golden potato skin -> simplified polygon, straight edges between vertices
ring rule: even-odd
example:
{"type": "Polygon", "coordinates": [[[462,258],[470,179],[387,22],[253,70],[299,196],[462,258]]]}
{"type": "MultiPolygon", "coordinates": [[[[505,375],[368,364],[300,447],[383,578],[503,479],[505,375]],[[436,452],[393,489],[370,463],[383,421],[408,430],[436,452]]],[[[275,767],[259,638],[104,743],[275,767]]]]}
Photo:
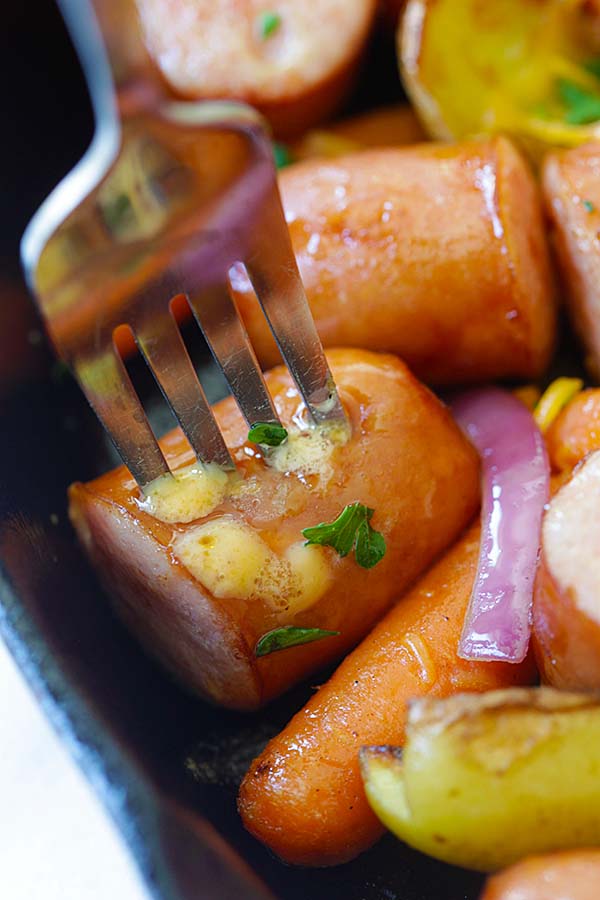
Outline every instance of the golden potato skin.
{"type": "Polygon", "coordinates": [[[494,876],[489,879],[480,900],[597,900],[600,886],[600,849],[586,849],[582,850],[567,851],[533,857],[525,860],[494,876]]]}
{"type": "Polygon", "coordinates": [[[376,0],[280,0],[272,7],[250,0],[234,0],[226,3],[214,0],[136,0],[148,49],[172,90],[183,97],[194,99],[238,99],[258,107],[270,122],[278,137],[293,137],[330,116],[341,103],[353,83],[376,13],[376,0]],[[279,17],[270,34],[262,33],[261,18],[266,11],[279,17]]]}
{"type": "MultiPolygon", "coordinates": [[[[314,160],[284,168],[279,181],[295,252],[318,330],[325,346],[357,346],[399,354],[424,381],[441,385],[506,377],[537,378],[548,364],[555,337],[555,308],[549,260],[537,188],[528,167],[508,140],[500,138],[451,146],[431,144],[405,148],[365,151],[327,162],[314,160]]],[[[233,281],[236,299],[262,363],[271,364],[278,358],[275,346],[247,279],[239,272],[233,281]]]]}
{"type": "Polygon", "coordinates": [[[390,747],[365,748],[360,754],[367,797],[378,816],[398,837],[417,849],[443,861],[481,871],[495,871],[531,854],[600,844],[600,701],[598,695],[572,694],[545,688],[516,688],[479,695],[461,694],[441,700],[421,698],[410,707],[406,741],[401,756],[390,747]]]}
{"type": "MultiPolygon", "coordinates": [[[[257,493],[228,497],[214,512],[229,514],[249,524],[277,554],[302,539],[302,528],[333,520],[347,504],[358,500],[374,509],[373,526],[384,534],[388,552],[372,570],[360,569],[352,555],[342,558],[330,549],[324,550],[331,565],[332,583],[314,605],[287,622],[265,602],[236,599],[219,600],[197,581],[185,566],[172,557],[170,547],[175,533],[185,533],[187,526],[165,524],[139,508],[137,487],[123,466],[85,485],[75,484],[70,490],[70,514],[83,544],[113,594],[119,611],[148,649],[192,689],[221,705],[242,709],[258,707],[356,643],[406,587],[452,541],[474,514],[478,501],[478,458],[442,404],[412,376],[398,358],[354,350],[333,350],[327,355],[352,425],[352,439],[332,452],[332,479],[323,486],[317,478],[286,474],[268,466],[247,439],[247,427],[231,397],[216,405],[215,414],[242,476],[257,479],[257,493]],[[258,659],[254,655],[255,642],[267,631],[285,624],[340,630],[341,635],[258,659]]],[[[286,369],[280,367],[267,374],[267,383],[283,422],[288,424],[304,407],[286,369]]],[[[179,429],[162,439],[161,445],[171,466],[181,466],[193,460],[179,429]]]]}
{"type": "Polygon", "coordinates": [[[547,211],[553,227],[555,247],[571,321],[586,351],[585,364],[596,381],[600,376],[600,143],[591,143],[575,149],[549,155],[543,165],[542,182],[547,211]]]}

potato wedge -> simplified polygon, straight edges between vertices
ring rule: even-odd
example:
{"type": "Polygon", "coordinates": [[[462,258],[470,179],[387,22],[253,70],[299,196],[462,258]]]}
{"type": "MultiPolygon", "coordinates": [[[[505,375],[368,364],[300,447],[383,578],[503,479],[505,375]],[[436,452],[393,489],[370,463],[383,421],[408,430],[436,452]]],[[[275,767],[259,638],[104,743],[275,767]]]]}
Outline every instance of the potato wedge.
{"type": "Polygon", "coordinates": [[[553,0],[496,0],[492,3],[482,3],[478,0],[409,0],[398,34],[398,52],[404,85],[431,137],[447,139],[502,132],[519,138],[536,157],[549,146],[575,146],[590,140],[598,133],[598,123],[573,121],[571,108],[561,87],[567,83],[587,92],[595,99],[599,96],[600,84],[584,64],[598,52],[593,38],[598,22],[598,10],[590,3],[553,0]]]}
{"type": "Polygon", "coordinates": [[[361,765],[367,796],[374,811],[397,836],[415,848],[449,863],[490,872],[537,852],[588,846],[600,843],[600,697],[559,692],[548,688],[526,689],[513,688],[480,695],[460,694],[444,700],[425,698],[413,702],[409,714],[405,748],[369,747],[361,750],[361,765]]]}

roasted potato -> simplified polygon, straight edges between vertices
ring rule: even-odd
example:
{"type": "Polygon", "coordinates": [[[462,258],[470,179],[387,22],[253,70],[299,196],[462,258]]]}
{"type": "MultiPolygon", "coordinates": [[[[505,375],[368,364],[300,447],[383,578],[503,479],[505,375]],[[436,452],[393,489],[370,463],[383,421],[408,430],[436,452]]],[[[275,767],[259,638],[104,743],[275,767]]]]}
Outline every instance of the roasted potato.
{"type": "Polygon", "coordinates": [[[600,126],[583,115],[591,106],[582,107],[580,96],[600,99],[600,81],[584,64],[597,53],[594,34],[599,22],[598,11],[593,4],[578,1],[567,3],[556,0],[495,0],[491,4],[476,0],[409,0],[398,34],[398,52],[404,84],[428,132],[433,138],[450,139],[500,132],[517,136],[537,158],[549,146],[574,146],[590,140],[600,132],[600,126]]]}
{"type": "Polygon", "coordinates": [[[375,812],[398,837],[417,849],[449,863],[483,871],[494,871],[534,853],[600,844],[600,698],[593,696],[558,692],[548,688],[514,688],[481,695],[459,694],[444,700],[424,698],[414,702],[409,711],[406,744],[402,750],[386,747],[372,747],[361,750],[361,762],[366,794],[375,812]]]}

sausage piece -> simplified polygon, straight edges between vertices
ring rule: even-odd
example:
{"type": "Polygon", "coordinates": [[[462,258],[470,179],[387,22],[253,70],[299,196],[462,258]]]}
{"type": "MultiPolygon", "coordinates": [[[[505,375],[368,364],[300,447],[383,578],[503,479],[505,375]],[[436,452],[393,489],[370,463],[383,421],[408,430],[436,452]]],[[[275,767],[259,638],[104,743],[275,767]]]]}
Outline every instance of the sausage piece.
{"type": "MultiPolygon", "coordinates": [[[[85,485],[76,483],[70,490],[70,514],[78,534],[114,598],[120,614],[148,648],[189,687],[218,704],[240,709],[254,709],[357,643],[400,593],[457,535],[475,512],[478,499],[478,459],[443,405],[411,375],[398,358],[341,349],[327,355],[352,427],[348,438],[301,427],[305,409],[286,369],[279,368],[267,374],[267,383],[281,417],[291,433],[287,443],[271,452],[268,464],[258,446],[247,442],[248,429],[231,397],[216,405],[215,414],[236,462],[236,474],[208,470],[173,483],[174,495],[160,493],[143,502],[129,472],[122,467],[85,485]],[[383,534],[388,551],[372,570],[359,567],[353,553],[342,558],[330,547],[304,546],[303,528],[334,520],[346,506],[357,501],[373,509],[372,527],[383,534]],[[257,640],[269,630],[290,625],[340,631],[339,635],[256,659],[257,640]]],[[[179,430],[161,440],[171,467],[181,467],[193,460],[179,430]]]]}
{"type": "Polygon", "coordinates": [[[293,160],[301,160],[319,157],[333,158],[368,148],[400,146],[414,144],[426,140],[426,135],[412,108],[405,104],[372,109],[360,114],[328,124],[322,129],[309,131],[290,146],[293,160]]]}
{"type": "Polygon", "coordinates": [[[542,528],[542,554],[535,588],[533,622],[534,626],[534,646],[541,674],[546,682],[557,687],[572,690],[600,690],[600,529],[600,514],[598,503],[600,492],[600,449],[587,456],[553,498],[545,515],[542,528]]]}
{"type": "Polygon", "coordinates": [[[589,389],[580,393],[565,407],[551,426],[546,436],[555,493],[544,519],[542,529],[542,550],[534,594],[532,643],[541,675],[546,682],[560,688],[579,690],[600,689],[600,609],[595,598],[600,595],[600,572],[597,565],[600,524],[596,499],[600,483],[600,389],[589,389]]]}
{"type": "Polygon", "coordinates": [[[600,850],[596,849],[559,852],[530,858],[516,864],[505,871],[489,879],[480,900],[597,900],[600,882],[600,850]]]}
{"type": "Polygon", "coordinates": [[[332,114],[351,87],[376,13],[376,0],[280,0],[272,6],[250,0],[234,0],[226,3],[213,0],[136,0],[148,49],[170,86],[178,94],[195,99],[230,98],[243,100],[257,107],[267,116],[278,135],[285,138],[296,135],[332,114]]]}
{"type": "Polygon", "coordinates": [[[315,866],[333,865],[349,860],[369,847],[384,830],[366,800],[359,768],[359,751],[362,745],[403,744],[408,700],[423,695],[442,697],[461,691],[480,692],[506,686],[527,683],[534,677],[531,659],[519,665],[462,661],[457,655],[458,642],[477,567],[479,548],[479,525],[475,526],[404,596],[371,633],[342,663],[335,673],[253,763],[242,784],[238,804],[246,828],[286,862],[315,866]]]}
{"type": "Polygon", "coordinates": [[[600,379],[600,143],[593,143],[571,150],[552,154],[547,157],[543,167],[542,182],[547,210],[554,228],[555,246],[571,321],[586,351],[586,365],[595,379],[600,379]]]}
{"type": "Polygon", "coordinates": [[[600,389],[587,389],[576,395],[573,399],[559,414],[546,433],[546,442],[553,472],[563,480],[569,477],[577,464],[589,453],[600,448],[600,389]]]}
{"type": "MultiPolygon", "coordinates": [[[[525,162],[506,138],[497,138],[486,142],[365,151],[327,162],[315,159],[284,168],[279,183],[295,252],[316,325],[325,346],[356,346],[397,353],[425,382],[439,384],[474,382],[504,377],[535,378],[543,372],[549,360],[555,335],[555,304],[540,202],[535,182],[525,162]]],[[[273,364],[278,354],[247,278],[238,270],[233,281],[236,298],[262,364],[273,364]]]]}

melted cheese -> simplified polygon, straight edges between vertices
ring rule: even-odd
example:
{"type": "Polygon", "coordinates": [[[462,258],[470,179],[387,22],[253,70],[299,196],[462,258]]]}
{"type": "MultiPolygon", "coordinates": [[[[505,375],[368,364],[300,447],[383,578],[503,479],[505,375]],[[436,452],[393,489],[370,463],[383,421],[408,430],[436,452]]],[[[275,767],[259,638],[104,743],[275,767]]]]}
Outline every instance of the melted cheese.
{"type": "Polygon", "coordinates": [[[205,465],[197,463],[181,469],[170,475],[166,475],[158,479],[149,486],[144,500],[139,502],[140,508],[166,523],[187,523],[210,514],[222,501],[226,495],[228,484],[228,474],[217,465],[213,463],[205,465]]]}
{"type": "Polygon", "coordinates": [[[270,451],[267,461],[272,467],[285,474],[295,473],[307,476],[319,476],[325,484],[333,474],[331,459],[334,448],[346,443],[350,436],[350,429],[344,422],[318,426],[304,430],[289,430],[287,441],[270,451]]]}
{"type": "Polygon", "coordinates": [[[290,605],[294,614],[304,610],[315,604],[325,592],[332,580],[331,566],[326,552],[321,546],[313,545],[306,545],[304,541],[300,541],[288,547],[285,553],[285,558],[290,565],[293,578],[296,584],[296,592],[290,605]]]}
{"type": "Polygon", "coordinates": [[[277,555],[256,531],[248,525],[230,516],[222,516],[192,528],[174,538],[173,549],[176,556],[199,582],[218,598],[263,602],[275,610],[293,614],[314,604],[329,586],[331,575],[328,560],[322,548],[314,546],[306,547],[300,542],[289,547],[284,556],[277,555]]]}

